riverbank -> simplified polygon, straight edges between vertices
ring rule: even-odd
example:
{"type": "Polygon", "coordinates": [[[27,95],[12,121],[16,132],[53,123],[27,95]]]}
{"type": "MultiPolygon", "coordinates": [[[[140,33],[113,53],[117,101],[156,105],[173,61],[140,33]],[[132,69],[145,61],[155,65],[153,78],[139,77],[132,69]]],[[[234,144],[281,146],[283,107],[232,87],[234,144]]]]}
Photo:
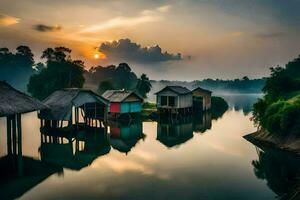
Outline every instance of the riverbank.
{"type": "Polygon", "coordinates": [[[284,138],[279,136],[275,134],[270,134],[268,131],[264,130],[260,130],[258,131],[244,136],[244,138],[255,145],[264,145],[269,147],[276,148],[293,153],[299,155],[300,155],[300,138],[298,137],[292,136],[284,138]]]}

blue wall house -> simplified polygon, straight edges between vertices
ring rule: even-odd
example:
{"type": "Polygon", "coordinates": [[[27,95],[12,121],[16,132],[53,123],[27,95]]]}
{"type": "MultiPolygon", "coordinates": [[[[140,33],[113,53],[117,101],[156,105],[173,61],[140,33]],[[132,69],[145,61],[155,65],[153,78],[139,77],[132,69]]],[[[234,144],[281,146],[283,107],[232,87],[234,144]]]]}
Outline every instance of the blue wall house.
{"type": "Polygon", "coordinates": [[[143,100],[143,98],[136,93],[132,91],[118,90],[108,90],[102,94],[102,97],[108,101],[109,103],[109,113],[120,114],[124,114],[137,113],[141,112],[143,100]]]}

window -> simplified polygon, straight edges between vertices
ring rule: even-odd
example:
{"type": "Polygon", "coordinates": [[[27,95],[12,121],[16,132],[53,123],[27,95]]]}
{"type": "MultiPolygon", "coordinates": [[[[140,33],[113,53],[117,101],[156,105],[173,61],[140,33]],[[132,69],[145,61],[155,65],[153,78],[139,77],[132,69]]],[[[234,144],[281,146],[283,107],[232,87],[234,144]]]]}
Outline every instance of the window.
{"type": "Polygon", "coordinates": [[[169,106],[173,107],[174,105],[175,107],[175,97],[171,97],[170,95],[169,100],[169,106]]]}
{"type": "Polygon", "coordinates": [[[167,96],[161,96],[161,106],[166,106],[167,104],[167,96]]]}

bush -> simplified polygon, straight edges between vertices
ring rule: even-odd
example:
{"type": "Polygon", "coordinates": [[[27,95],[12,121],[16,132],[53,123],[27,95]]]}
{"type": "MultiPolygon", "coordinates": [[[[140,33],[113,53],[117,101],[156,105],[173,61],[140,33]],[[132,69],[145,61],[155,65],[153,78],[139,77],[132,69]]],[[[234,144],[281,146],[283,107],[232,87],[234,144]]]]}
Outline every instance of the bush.
{"type": "Polygon", "coordinates": [[[264,115],[261,119],[261,125],[269,131],[269,132],[286,136],[293,134],[300,136],[300,95],[297,96],[288,100],[280,100],[270,105],[266,110],[264,115]]]}

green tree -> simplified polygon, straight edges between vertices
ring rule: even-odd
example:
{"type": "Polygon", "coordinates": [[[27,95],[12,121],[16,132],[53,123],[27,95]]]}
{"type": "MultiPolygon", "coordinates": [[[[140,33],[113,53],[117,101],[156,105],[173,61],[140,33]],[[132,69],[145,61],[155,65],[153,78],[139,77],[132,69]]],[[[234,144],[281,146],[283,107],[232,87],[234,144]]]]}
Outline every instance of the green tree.
{"type": "Polygon", "coordinates": [[[264,97],[257,102],[254,106],[254,110],[253,114],[255,123],[259,126],[266,129],[271,133],[285,135],[300,135],[300,55],[299,57],[288,63],[283,67],[278,66],[274,68],[270,68],[271,72],[271,76],[267,78],[266,83],[263,89],[264,97]]]}
{"type": "Polygon", "coordinates": [[[83,75],[84,69],[84,65],[83,61],[79,60],[72,60],[70,56],[71,50],[67,48],[63,47],[57,47],[53,49],[48,47],[43,53],[41,58],[47,58],[46,64],[47,66],[41,69],[38,73],[31,76],[28,86],[28,91],[35,97],[42,100],[48,96],[53,92],[60,89],[65,88],[82,88],[85,80],[83,75]]]}
{"type": "Polygon", "coordinates": [[[34,66],[34,60],[33,56],[34,56],[31,50],[28,46],[20,46],[16,48],[16,52],[15,53],[11,52],[8,48],[0,48],[0,80],[4,80],[6,81],[18,89],[22,91],[26,91],[26,85],[29,81],[29,77],[34,73],[33,64],[34,66]]]}
{"type": "Polygon", "coordinates": [[[145,98],[147,97],[147,93],[149,93],[152,87],[151,83],[149,79],[146,74],[142,74],[140,78],[138,80],[136,88],[137,92],[145,98]]]}

